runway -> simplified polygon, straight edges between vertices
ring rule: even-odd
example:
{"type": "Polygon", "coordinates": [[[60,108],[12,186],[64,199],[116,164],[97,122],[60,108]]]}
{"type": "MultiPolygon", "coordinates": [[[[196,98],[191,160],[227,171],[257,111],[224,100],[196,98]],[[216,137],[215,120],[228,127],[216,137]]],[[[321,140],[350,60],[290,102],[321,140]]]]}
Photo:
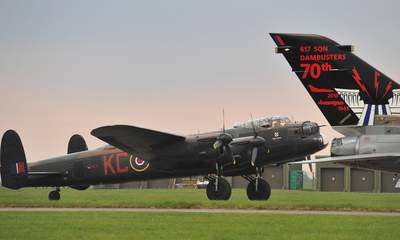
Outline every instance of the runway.
{"type": "Polygon", "coordinates": [[[0,212],[153,212],[176,213],[212,213],[219,214],[217,213],[256,214],[275,214],[298,215],[333,215],[356,216],[377,216],[400,217],[400,212],[384,212],[362,211],[332,211],[310,210],[272,210],[242,209],[178,209],[156,208],[33,208],[17,207],[15,208],[0,208],[0,212]]]}

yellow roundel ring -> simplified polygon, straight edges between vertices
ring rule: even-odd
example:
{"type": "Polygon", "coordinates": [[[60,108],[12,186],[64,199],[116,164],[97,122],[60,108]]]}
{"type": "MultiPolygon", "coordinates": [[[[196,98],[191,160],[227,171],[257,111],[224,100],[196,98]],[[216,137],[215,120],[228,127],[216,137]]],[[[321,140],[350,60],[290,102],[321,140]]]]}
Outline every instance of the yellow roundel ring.
{"type": "Polygon", "coordinates": [[[145,160],[141,159],[137,157],[136,156],[133,160],[133,155],[130,155],[130,159],[129,160],[130,166],[134,171],[138,172],[142,172],[146,170],[149,166],[149,162],[148,162],[145,160]]]}

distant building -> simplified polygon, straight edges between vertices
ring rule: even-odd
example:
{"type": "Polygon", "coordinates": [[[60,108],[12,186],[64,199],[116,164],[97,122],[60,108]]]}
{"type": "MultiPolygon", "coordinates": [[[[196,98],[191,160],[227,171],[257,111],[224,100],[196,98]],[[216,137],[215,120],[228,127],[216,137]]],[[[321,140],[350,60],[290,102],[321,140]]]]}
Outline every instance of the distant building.
{"type": "Polygon", "coordinates": [[[398,174],[375,170],[359,169],[345,166],[338,164],[333,164],[321,163],[316,165],[316,190],[324,191],[369,192],[400,192],[400,188],[396,188],[396,185],[399,180],[398,174]]]}

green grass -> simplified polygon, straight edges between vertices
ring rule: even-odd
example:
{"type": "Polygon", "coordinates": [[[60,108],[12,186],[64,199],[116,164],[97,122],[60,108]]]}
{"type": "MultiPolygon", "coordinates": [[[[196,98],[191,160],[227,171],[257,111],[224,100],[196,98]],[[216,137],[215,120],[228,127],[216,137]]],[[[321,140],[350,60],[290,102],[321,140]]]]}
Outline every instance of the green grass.
{"type": "Polygon", "coordinates": [[[190,189],[178,189],[174,190],[162,189],[90,189],[83,191],[79,191],[66,188],[61,191],[61,201],[48,201],[47,196],[50,189],[37,188],[37,189],[30,188],[18,190],[9,190],[4,188],[0,188],[0,207],[92,207],[157,208],[227,208],[244,209],[248,208],[253,209],[302,209],[325,210],[349,210],[372,211],[395,211],[400,212],[400,194],[392,193],[359,193],[296,191],[274,190],[269,201],[249,201],[244,190],[240,189],[234,189],[230,201],[208,201],[204,190],[190,189]]]}
{"type": "Polygon", "coordinates": [[[1,212],[0,217],[0,239],[120,239],[204,239],[250,239],[254,240],[261,239],[344,239],[360,240],[377,239],[398,239],[400,232],[399,224],[400,217],[381,217],[318,215],[236,214],[180,213],[107,212],[1,212]]]}

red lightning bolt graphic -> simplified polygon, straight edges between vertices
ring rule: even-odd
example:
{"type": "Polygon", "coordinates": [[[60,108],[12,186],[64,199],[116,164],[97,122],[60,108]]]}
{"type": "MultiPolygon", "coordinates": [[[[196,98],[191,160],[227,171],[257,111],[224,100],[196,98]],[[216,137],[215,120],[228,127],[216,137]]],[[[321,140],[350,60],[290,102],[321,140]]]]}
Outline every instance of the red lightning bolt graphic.
{"type": "Polygon", "coordinates": [[[380,73],[376,71],[374,73],[374,85],[376,93],[376,100],[378,97],[378,91],[379,85],[379,81],[378,77],[380,76],[380,73]]]}
{"type": "Polygon", "coordinates": [[[392,88],[393,81],[391,81],[386,85],[384,94],[381,99],[383,99],[386,95],[392,88]]]}
{"type": "Polygon", "coordinates": [[[352,70],[353,75],[354,76],[352,76],[355,81],[358,85],[362,91],[364,91],[371,99],[371,97],[365,85],[361,82],[361,78],[356,68],[354,66],[352,70]]]}
{"type": "Polygon", "coordinates": [[[283,45],[281,46],[285,45],[284,41],[282,39],[279,35],[276,35],[276,40],[278,41],[279,45],[283,45]]]}

